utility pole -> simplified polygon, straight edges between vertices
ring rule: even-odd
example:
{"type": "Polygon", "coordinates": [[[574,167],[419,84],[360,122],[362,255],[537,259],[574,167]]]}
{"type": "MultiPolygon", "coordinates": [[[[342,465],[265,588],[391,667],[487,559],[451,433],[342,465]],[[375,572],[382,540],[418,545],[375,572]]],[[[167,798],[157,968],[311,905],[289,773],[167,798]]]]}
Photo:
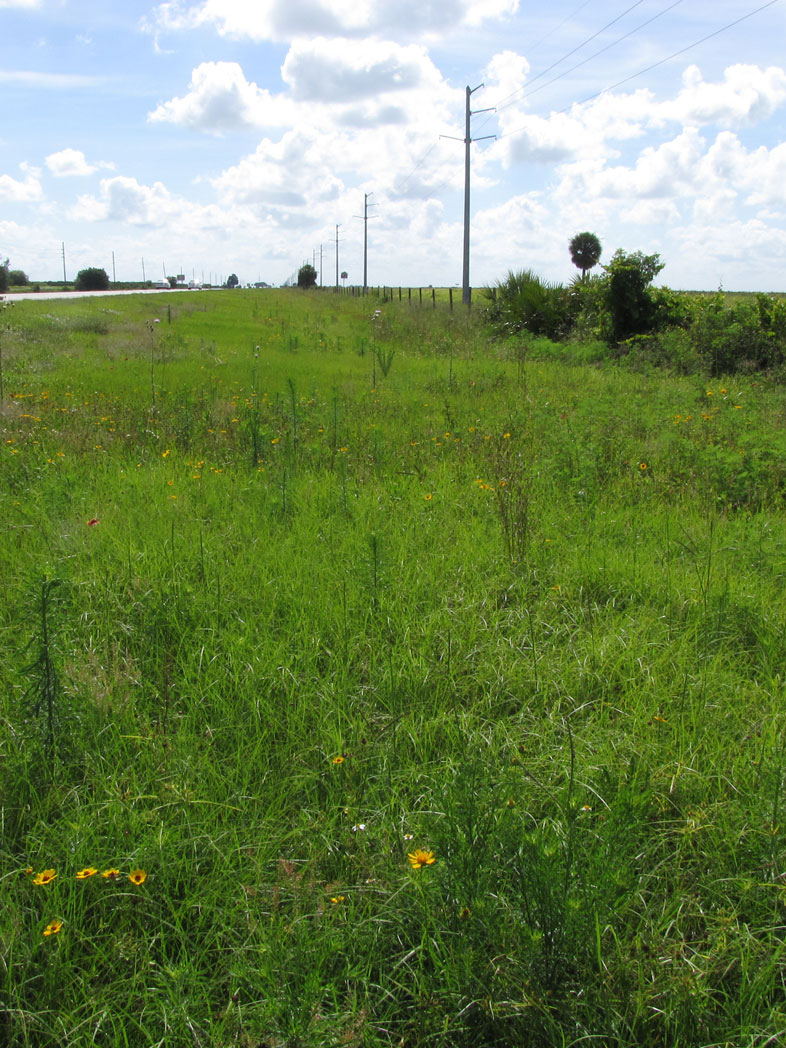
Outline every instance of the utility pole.
{"type": "Polygon", "coordinates": [[[61,248],[63,267],[63,280],[64,284],[67,283],[66,268],[65,249],[64,242],[61,242],[61,248]]]}
{"type": "MultiPolygon", "coordinates": [[[[479,113],[493,111],[493,107],[486,109],[472,111],[470,107],[471,95],[484,86],[483,84],[473,89],[466,87],[465,126],[465,174],[464,207],[463,250],[462,283],[462,303],[471,308],[471,291],[469,279],[470,257],[470,148],[472,141],[493,138],[497,135],[489,135],[473,140],[471,136],[470,122],[471,116],[479,113]]],[[[461,141],[453,136],[439,136],[451,138],[461,141]]]]}
{"type": "Polygon", "coordinates": [[[142,256],[141,262],[142,260],[142,265],[143,283],[146,283],[145,266],[144,259],[142,256]]]}
{"type": "Polygon", "coordinates": [[[336,223],[335,248],[335,259],[336,273],[335,286],[337,290],[339,286],[339,225],[336,223]]]}
{"type": "Polygon", "coordinates": [[[112,257],[113,279],[113,283],[116,283],[115,256],[115,254],[113,250],[112,252],[112,257]]]}
{"type": "Polygon", "coordinates": [[[367,294],[368,287],[367,272],[367,243],[368,213],[368,198],[374,193],[364,193],[364,239],[363,262],[363,295],[367,294]]]}

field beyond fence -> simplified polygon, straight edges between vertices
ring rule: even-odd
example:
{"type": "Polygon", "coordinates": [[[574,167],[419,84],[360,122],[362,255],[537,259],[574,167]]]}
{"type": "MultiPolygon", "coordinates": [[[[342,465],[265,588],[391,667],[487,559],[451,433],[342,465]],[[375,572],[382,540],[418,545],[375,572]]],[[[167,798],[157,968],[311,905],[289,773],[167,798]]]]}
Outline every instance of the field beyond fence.
{"type": "Polygon", "coordinates": [[[321,1048],[325,1046],[765,1048],[785,1038],[786,862],[784,832],[786,609],[786,422],[782,387],[764,375],[678,376],[575,344],[493,337],[477,309],[412,307],[407,295],[319,295],[287,289],[19,303],[0,322],[0,568],[4,594],[0,622],[0,1041],[11,1048],[106,1046],[321,1048]]]}

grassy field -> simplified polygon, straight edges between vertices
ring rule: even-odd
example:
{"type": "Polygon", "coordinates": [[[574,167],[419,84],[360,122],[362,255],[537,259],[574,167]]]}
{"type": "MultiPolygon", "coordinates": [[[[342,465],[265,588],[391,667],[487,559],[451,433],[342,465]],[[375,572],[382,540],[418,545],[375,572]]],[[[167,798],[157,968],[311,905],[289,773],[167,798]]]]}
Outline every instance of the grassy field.
{"type": "Polygon", "coordinates": [[[96,1045],[225,1048],[576,1046],[764,1048],[786,1038],[785,661],[786,431],[783,389],[753,375],[724,382],[629,370],[597,349],[491,341],[476,313],[298,291],[239,291],[14,305],[0,325],[0,685],[0,1040],[10,1048],[96,1045]]]}

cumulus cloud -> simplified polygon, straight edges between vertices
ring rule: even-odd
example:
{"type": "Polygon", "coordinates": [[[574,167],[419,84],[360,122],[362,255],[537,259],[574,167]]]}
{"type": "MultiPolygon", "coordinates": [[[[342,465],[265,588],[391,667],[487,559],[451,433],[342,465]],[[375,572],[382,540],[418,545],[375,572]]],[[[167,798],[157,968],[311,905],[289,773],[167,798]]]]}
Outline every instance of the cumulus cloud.
{"type": "Polygon", "coordinates": [[[778,67],[763,69],[753,65],[737,64],[726,68],[722,81],[713,83],[705,82],[697,65],[688,66],[683,75],[683,87],[674,100],[654,106],[654,119],[671,120],[698,126],[713,124],[730,127],[751,126],[770,117],[786,98],[786,71],[778,67]]]}
{"type": "Polygon", "coordinates": [[[168,122],[217,135],[267,126],[278,126],[291,122],[294,114],[286,99],[272,97],[269,92],[248,81],[239,63],[219,61],[203,63],[193,70],[188,91],[185,95],[160,104],[147,118],[152,122],[168,122]]]}
{"type": "Polygon", "coordinates": [[[43,193],[40,181],[40,170],[21,163],[20,168],[26,177],[22,180],[14,178],[7,174],[0,174],[0,200],[19,203],[35,202],[43,200],[43,193]]]}
{"type": "Polygon", "coordinates": [[[157,182],[150,186],[141,185],[136,179],[124,175],[108,179],[101,179],[99,196],[87,195],[80,196],[69,217],[79,221],[114,221],[139,226],[161,226],[171,220],[176,209],[175,203],[163,183],[157,182]]]}
{"type": "Polygon", "coordinates": [[[187,5],[179,0],[168,0],[155,9],[144,27],[155,33],[211,26],[221,35],[258,41],[287,40],[317,35],[338,36],[433,35],[443,36],[451,27],[480,25],[484,21],[512,15],[518,10],[520,0],[401,0],[397,5],[385,0],[355,0],[354,4],[341,0],[207,0],[195,5],[187,5]]]}
{"type": "Polygon", "coordinates": [[[422,47],[414,45],[405,47],[389,42],[334,40],[318,37],[310,40],[296,41],[289,50],[282,68],[282,77],[296,100],[329,103],[356,103],[361,100],[426,87],[437,88],[443,78],[422,47]]]}
{"type": "Polygon", "coordinates": [[[107,162],[99,162],[95,164],[89,164],[83,152],[71,148],[67,148],[48,155],[45,159],[46,166],[52,175],[56,177],[85,176],[94,172],[100,168],[111,169],[114,165],[107,162]]]}

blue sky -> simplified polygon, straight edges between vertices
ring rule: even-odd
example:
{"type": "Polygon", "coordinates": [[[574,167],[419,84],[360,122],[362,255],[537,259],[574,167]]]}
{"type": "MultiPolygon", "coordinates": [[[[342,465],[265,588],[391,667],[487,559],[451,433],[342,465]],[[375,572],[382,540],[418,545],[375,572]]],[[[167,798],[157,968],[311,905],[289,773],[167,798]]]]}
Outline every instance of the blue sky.
{"type": "Polygon", "coordinates": [[[364,194],[369,194],[368,283],[442,285],[462,282],[463,142],[464,128],[465,87],[486,85],[472,96],[473,109],[497,108],[472,119],[473,144],[472,151],[472,284],[494,283],[510,269],[530,268],[551,280],[568,281],[574,274],[566,245],[578,230],[598,233],[606,261],[617,248],[659,253],[666,265],[659,279],[677,288],[786,291],[786,0],[765,6],[755,0],[551,0],[353,0],[204,0],[88,5],[67,0],[0,0],[0,255],[39,280],[62,277],[61,243],[65,244],[67,275],[96,264],[123,281],[166,272],[215,280],[236,272],[241,281],[284,282],[303,261],[316,261],[324,283],[335,282],[337,224],[339,269],[362,283],[364,194]]]}

